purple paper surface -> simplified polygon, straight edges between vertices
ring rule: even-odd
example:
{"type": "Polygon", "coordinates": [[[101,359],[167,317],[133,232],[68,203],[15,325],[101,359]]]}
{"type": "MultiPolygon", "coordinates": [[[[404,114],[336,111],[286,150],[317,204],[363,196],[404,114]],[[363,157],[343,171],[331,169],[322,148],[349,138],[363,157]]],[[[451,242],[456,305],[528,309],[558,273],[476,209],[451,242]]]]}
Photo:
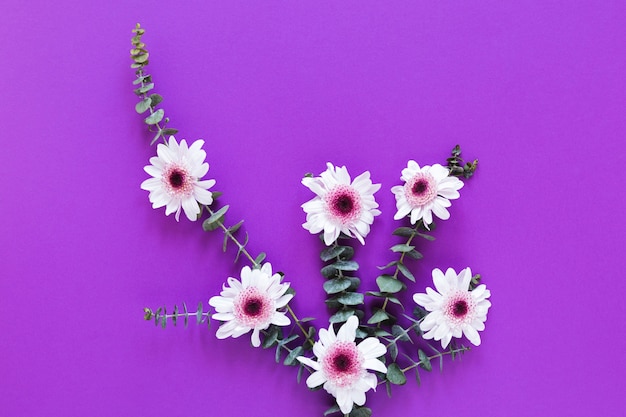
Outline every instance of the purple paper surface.
{"type": "Polygon", "coordinates": [[[621,184],[626,128],[626,3],[622,1],[414,2],[119,2],[115,4],[69,1],[26,3],[4,0],[0,30],[0,95],[2,147],[0,217],[0,301],[5,315],[0,324],[0,416],[320,416],[334,401],[324,391],[310,392],[304,383],[296,384],[296,369],[275,364],[273,351],[251,348],[249,336],[221,341],[214,336],[218,325],[158,328],[143,320],[143,308],[187,303],[190,308],[218,293],[227,276],[238,277],[242,263],[234,264],[234,249],[222,255],[220,233],[204,234],[200,224],[164,216],[164,209],[153,210],[139,184],[148,177],[142,169],[155,152],[141,116],[136,114],[129,55],[131,31],[137,21],[147,30],[144,39],[151,54],[149,70],[179,139],[204,139],[211,171],[233,224],[243,218],[251,252],[266,251],[274,269],[283,271],[297,293],[292,305],[301,317],[313,316],[317,327],[328,327],[319,258],[322,242],[301,227],[305,217],[300,205],[314,196],[299,182],[306,172],[321,173],[327,161],[347,166],[353,177],[368,169],[382,189],[375,195],[383,213],[376,220],[364,247],[356,247],[363,290],[374,290],[378,267],[395,258],[387,248],[400,241],[390,233],[403,222],[394,221],[395,201],[391,190],[410,158],[421,164],[444,163],[452,147],[459,142],[467,159],[480,158],[479,169],[450,208],[452,218],[438,223],[435,242],[419,243],[425,259],[411,265],[418,279],[404,298],[431,285],[430,270],[471,266],[493,293],[482,344],[456,361],[445,360],[443,372],[423,373],[419,388],[413,376],[388,399],[384,386],[366,398],[375,416],[453,415],[458,416],[621,416],[624,408],[625,334],[624,192],[621,184]]]}

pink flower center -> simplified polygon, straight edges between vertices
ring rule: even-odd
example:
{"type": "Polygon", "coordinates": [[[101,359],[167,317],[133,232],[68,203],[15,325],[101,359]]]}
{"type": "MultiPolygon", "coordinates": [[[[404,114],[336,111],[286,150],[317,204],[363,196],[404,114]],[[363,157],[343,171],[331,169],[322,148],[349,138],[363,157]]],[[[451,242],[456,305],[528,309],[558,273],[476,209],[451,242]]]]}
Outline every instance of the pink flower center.
{"type": "Polygon", "coordinates": [[[475,304],[469,292],[458,291],[450,296],[445,303],[443,311],[448,320],[455,325],[471,322],[474,316],[475,304]]]}
{"type": "Polygon", "coordinates": [[[250,328],[266,326],[270,321],[275,310],[273,300],[268,296],[255,287],[248,287],[238,294],[234,301],[234,314],[238,322],[250,328]]]}
{"type": "Polygon", "coordinates": [[[193,179],[189,174],[186,168],[176,164],[171,164],[166,166],[162,176],[162,180],[165,186],[165,188],[168,194],[179,197],[185,197],[191,195],[193,192],[193,179]]]}
{"type": "Polygon", "coordinates": [[[338,185],[331,190],[325,197],[325,201],[329,212],[332,217],[344,224],[358,219],[361,213],[361,199],[359,194],[353,187],[345,185],[338,185]]]}
{"type": "Polygon", "coordinates": [[[405,195],[409,204],[413,207],[418,207],[426,205],[435,199],[437,195],[437,184],[433,177],[428,173],[418,173],[405,184],[405,195]]]}
{"type": "Polygon", "coordinates": [[[362,366],[363,359],[354,342],[336,342],[328,348],[327,352],[322,361],[322,368],[329,381],[340,387],[347,387],[351,386],[362,377],[364,370],[362,366]]]}

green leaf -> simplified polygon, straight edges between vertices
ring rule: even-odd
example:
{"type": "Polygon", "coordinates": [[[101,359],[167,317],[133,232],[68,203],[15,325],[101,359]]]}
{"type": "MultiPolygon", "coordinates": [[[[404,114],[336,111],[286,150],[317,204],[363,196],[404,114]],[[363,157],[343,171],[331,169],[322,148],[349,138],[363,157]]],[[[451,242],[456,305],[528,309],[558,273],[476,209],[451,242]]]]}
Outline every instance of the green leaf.
{"type": "Polygon", "coordinates": [[[398,298],[391,296],[386,296],[386,297],[388,301],[398,305],[402,307],[404,311],[404,307],[400,300],[398,298]]]}
{"type": "Polygon", "coordinates": [[[364,300],[364,295],[360,293],[355,293],[351,292],[349,293],[345,293],[338,297],[337,301],[344,305],[354,305],[363,304],[364,300]]]}
{"type": "Polygon", "coordinates": [[[288,354],[283,363],[287,366],[293,366],[298,364],[297,357],[302,355],[303,349],[301,346],[298,346],[295,348],[288,354]]]}
{"type": "Polygon", "coordinates": [[[172,317],[172,321],[174,325],[175,326],[176,326],[178,315],[179,310],[177,305],[175,305],[174,308],[173,316],[172,317]]]}
{"type": "Polygon", "coordinates": [[[170,128],[166,128],[162,130],[162,134],[167,137],[175,134],[178,133],[178,129],[170,128]]]}
{"type": "Polygon", "coordinates": [[[244,221],[242,219],[241,221],[234,225],[229,227],[227,230],[232,234],[234,234],[242,225],[244,221]]]}
{"type": "Polygon", "coordinates": [[[162,309],[163,308],[159,307],[154,315],[155,322],[155,326],[158,326],[160,317],[160,312],[161,314],[162,309]]]}
{"type": "Polygon", "coordinates": [[[201,302],[199,302],[197,312],[197,322],[199,325],[202,321],[203,317],[203,303],[201,302]]]}
{"type": "Polygon", "coordinates": [[[349,417],[371,417],[372,413],[371,409],[367,407],[361,407],[355,406],[352,410],[349,415],[349,417]]]}
{"type": "Polygon", "coordinates": [[[154,83],[151,83],[147,84],[134,90],[135,93],[139,95],[139,94],[143,94],[153,89],[154,87],[154,83]]]}
{"type": "Polygon", "coordinates": [[[426,353],[423,350],[419,349],[418,352],[418,356],[420,360],[419,365],[422,368],[429,372],[432,371],[432,365],[430,360],[426,353]]]}
{"type": "Polygon", "coordinates": [[[427,240],[432,241],[436,240],[436,238],[434,236],[423,233],[418,232],[417,235],[427,240]]]}
{"type": "Polygon", "coordinates": [[[328,280],[324,283],[323,288],[327,294],[335,294],[343,291],[350,287],[351,283],[350,279],[344,278],[336,278],[328,280]]]}
{"type": "Polygon", "coordinates": [[[335,405],[331,407],[324,412],[324,416],[327,416],[336,413],[340,412],[340,410],[339,406],[335,404],[335,405]]]}
{"type": "Polygon", "coordinates": [[[295,340],[300,336],[296,334],[294,335],[292,335],[286,338],[281,340],[280,343],[281,345],[285,345],[295,340]]]}
{"type": "Polygon", "coordinates": [[[279,334],[279,330],[276,326],[272,325],[269,332],[265,337],[262,343],[262,347],[265,349],[271,347],[277,342],[279,334]]]}
{"type": "Polygon", "coordinates": [[[262,252],[255,258],[254,264],[255,263],[260,265],[266,257],[266,253],[262,252]]]}
{"type": "Polygon", "coordinates": [[[334,247],[330,247],[323,250],[320,255],[321,260],[325,262],[329,261],[337,257],[342,254],[345,250],[347,246],[336,246],[334,247]]]}
{"type": "Polygon", "coordinates": [[[276,347],[275,359],[276,363],[280,363],[281,360],[282,346],[279,342],[276,347]]]}
{"type": "Polygon", "coordinates": [[[408,252],[405,254],[416,260],[422,259],[423,257],[423,255],[419,252],[415,250],[413,250],[408,252]]]}
{"type": "Polygon", "coordinates": [[[413,246],[405,244],[398,244],[391,247],[391,250],[396,253],[404,253],[412,251],[414,248],[415,250],[415,246],[413,246]]]}
{"type": "Polygon", "coordinates": [[[332,278],[338,276],[338,270],[332,265],[327,265],[321,269],[321,274],[326,278],[332,278]]]}
{"type": "Polygon", "coordinates": [[[359,266],[357,262],[353,261],[338,261],[330,265],[332,266],[338,270],[345,271],[355,271],[359,269],[359,266]]]}
{"type": "Polygon", "coordinates": [[[144,54],[137,55],[133,57],[133,60],[138,63],[146,63],[149,57],[149,53],[142,53],[144,54]]]}
{"type": "Polygon", "coordinates": [[[389,275],[381,275],[375,280],[381,292],[388,293],[396,293],[404,289],[406,287],[403,283],[389,275]]]}
{"type": "Polygon", "coordinates": [[[391,363],[387,368],[387,372],[386,377],[389,382],[395,385],[404,385],[406,382],[406,377],[404,373],[396,363],[391,363]]]}
{"type": "Polygon", "coordinates": [[[347,321],[348,318],[355,314],[355,311],[351,309],[346,309],[348,310],[341,310],[334,314],[329,318],[329,322],[332,323],[341,323],[347,321]]]}
{"type": "Polygon", "coordinates": [[[163,97],[161,95],[154,93],[149,96],[150,100],[151,98],[151,103],[153,107],[157,105],[163,101],[163,97]]]}
{"type": "Polygon", "coordinates": [[[223,219],[224,215],[228,210],[230,206],[226,205],[217,211],[213,213],[210,217],[203,222],[203,227],[204,231],[209,231],[216,230],[223,223],[223,219]]]}
{"type": "Polygon", "coordinates": [[[399,263],[396,259],[396,261],[392,261],[386,265],[381,267],[378,267],[379,270],[383,270],[389,268],[393,266],[395,266],[399,263]]]}
{"type": "Polygon", "coordinates": [[[395,229],[393,233],[393,235],[404,237],[410,237],[414,236],[415,232],[415,230],[411,228],[407,227],[400,227],[396,229],[395,229]]]}
{"type": "Polygon", "coordinates": [[[369,324],[376,324],[384,321],[388,319],[389,318],[389,314],[388,314],[384,311],[381,309],[377,309],[375,313],[372,316],[367,322],[369,324]]]}
{"type": "Polygon", "coordinates": [[[149,116],[144,119],[145,123],[149,125],[153,125],[158,123],[162,120],[164,115],[164,111],[163,109],[159,109],[153,113],[149,116]]]}
{"type": "Polygon", "coordinates": [[[407,331],[400,326],[398,325],[393,325],[392,328],[392,335],[397,339],[401,341],[409,341],[410,339],[407,333],[407,331]]]}
{"type": "Polygon", "coordinates": [[[152,140],[150,144],[151,145],[152,145],[157,141],[158,141],[161,136],[162,130],[158,130],[156,134],[152,140]]]}
{"type": "Polygon", "coordinates": [[[388,351],[390,355],[391,360],[395,362],[397,358],[398,354],[398,347],[396,343],[395,343],[388,345],[388,351]]]}
{"type": "Polygon", "coordinates": [[[383,329],[377,328],[373,328],[373,335],[376,337],[382,338],[391,336],[390,333],[383,329]]]}
{"type": "Polygon", "coordinates": [[[415,282],[415,278],[411,272],[410,272],[406,266],[400,263],[398,263],[397,267],[398,269],[405,277],[413,282],[415,282]]]}
{"type": "Polygon", "coordinates": [[[345,277],[350,280],[351,284],[349,288],[346,290],[351,291],[356,291],[358,288],[360,284],[360,279],[356,277],[345,277]]]}
{"type": "Polygon", "coordinates": [[[136,112],[140,114],[143,113],[149,109],[151,104],[151,100],[148,98],[146,98],[136,104],[135,108],[136,112]]]}

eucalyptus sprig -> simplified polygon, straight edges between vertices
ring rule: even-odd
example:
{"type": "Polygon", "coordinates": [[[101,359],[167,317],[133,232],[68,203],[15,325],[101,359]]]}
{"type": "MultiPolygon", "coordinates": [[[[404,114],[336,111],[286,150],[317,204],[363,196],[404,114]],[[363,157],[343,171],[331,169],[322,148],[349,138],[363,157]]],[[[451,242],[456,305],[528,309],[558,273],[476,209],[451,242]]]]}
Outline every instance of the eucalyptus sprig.
{"type": "Polygon", "coordinates": [[[471,178],[474,174],[477,168],[478,164],[478,159],[476,159],[471,162],[465,162],[461,157],[461,149],[459,145],[456,145],[451,152],[451,156],[447,160],[447,166],[450,171],[451,176],[461,177],[461,176],[467,179],[471,178]]]}
{"type": "MultiPolygon", "coordinates": [[[[331,246],[324,249],[320,255],[321,260],[327,263],[321,270],[321,274],[327,279],[324,283],[323,287],[327,295],[326,305],[330,308],[337,311],[329,318],[330,323],[343,323],[354,314],[361,320],[364,315],[364,311],[356,307],[364,303],[364,295],[358,291],[360,283],[360,278],[349,276],[348,273],[358,271],[360,265],[353,260],[354,254],[354,247],[347,245],[340,245],[337,240],[331,246]]],[[[349,238],[342,234],[339,239],[344,240],[349,238]]],[[[363,333],[360,337],[364,337],[363,333]]]]}
{"type": "Polygon", "coordinates": [[[138,22],[132,31],[135,35],[131,40],[133,48],[130,51],[132,61],[131,68],[135,69],[136,78],[133,84],[138,86],[133,92],[142,99],[136,104],[135,109],[137,113],[142,114],[148,111],[149,115],[144,118],[144,122],[149,126],[151,132],[157,131],[151,142],[151,146],[161,137],[165,142],[169,136],[178,133],[177,129],[166,127],[170,119],[165,116],[164,108],[156,108],[164,100],[161,95],[154,93],[150,93],[154,88],[154,83],[151,76],[144,71],[149,62],[149,54],[142,40],[145,31],[138,22]]]}
{"type": "Polygon", "coordinates": [[[155,311],[147,307],[144,310],[144,320],[149,321],[154,320],[156,326],[161,325],[162,329],[166,327],[169,320],[175,327],[179,320],[183,320],[185,328],[187,327],[190,319],[195,317],[195,321],[198,325],[205,323],[210,327],[210,312],[203,312],[203,302],[199,303],[196,311],[189,312],[185,303],[183,301],[182,306],[182,313],[177,305],[174,305],[173,313],[168,315],[166,307],[160,307],[155,311]]]}

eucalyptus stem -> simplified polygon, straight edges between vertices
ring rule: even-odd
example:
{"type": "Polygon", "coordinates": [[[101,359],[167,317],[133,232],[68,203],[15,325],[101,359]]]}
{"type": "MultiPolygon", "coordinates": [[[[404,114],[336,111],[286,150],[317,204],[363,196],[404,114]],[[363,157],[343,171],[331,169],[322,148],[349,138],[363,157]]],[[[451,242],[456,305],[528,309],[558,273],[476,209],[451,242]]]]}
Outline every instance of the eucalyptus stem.
{"type": "MultiPolygon", "coordinates": [[[[393,275],[392,274],[393,279],[398,279],[398,276],[400,272],[400,264],[403,264],[404,259],[407,253],[408,252],[402,252],[398,261],[395,267],[395,269],[393,275]]],[[[381,307],[381,311],[385,312],[389,301],[389,297],[385,297],[384,301],[381,307]]],[[[408,238],[405,244],[408,247],[416,235],[416,231],[415,229],[415,233],[411,234],[408,238]]],[[[380,321],[376,327],[380,327],[381,323],[380,321]]]]}
{"type": "MultiPolygon", "coordinates": [[[[455,355],[459,353],[463,353],[470,350],[470,348],[465,346],[461,346],[460,348],[451,349],[443,352],[438,352],[437,354],[433,355],[427,357],[428,361],[435,359],[441,358],[446,355],[455,355]]],[[[404,373],[419,366],[421,362],[412,363],[414,364],[402,369],[403,374],[404,373]]]]}
{"type": "MultiPolygon", "coordinates": [[[[251,255],[245,248],[245,245],[240,242],[233,234],[230,228],[225,227],[223,220],[219,219],[221,220],[217,220],[218,227],[222,229],[225,235],[236,245],[238,249],[238,253],[243,254],[250,262],[254,268],[260,268],[261,266],[259,262],[254,258],[251,255]]],[[[214,215],[217,213],[208,206],[205,206],[210,215],[214,215]]]]}
{"type": "Polygon", "coordinates": [[[303,326],[301,321],[297,316],[289,304],[287,304],[287,310],[297,325],[300,329],[306,340],[306,342],[310,343],[311,347],[314,345],[315,341],[310,338],[308,333],[303,326]]]}

